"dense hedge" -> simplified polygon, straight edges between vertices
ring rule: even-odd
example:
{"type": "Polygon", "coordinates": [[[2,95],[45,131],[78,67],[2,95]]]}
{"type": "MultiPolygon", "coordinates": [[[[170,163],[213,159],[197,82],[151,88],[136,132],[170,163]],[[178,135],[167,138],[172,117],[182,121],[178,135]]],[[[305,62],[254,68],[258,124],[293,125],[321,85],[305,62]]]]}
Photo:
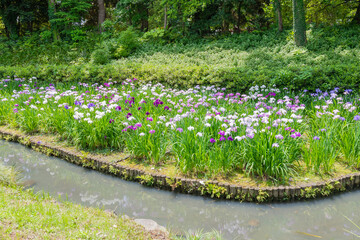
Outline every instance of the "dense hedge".
{"type": "Polygon", "coordinates": [[[235,90],[243,90],[254,84],[275,84],[279,87],[287,87],[291,89],[330,89],[335,87],[359,89],[360,75],[360,26],[350,25],[340,25],[331,27],[312,27],[307,31],[308,43],[306,47],[302,48],[296,47],[293,42],[293,34],[289,29],[281,33],[271,29],[263,32],[244,33],[227,36],[214,36],[206,38],[185,38],[163,45],[160,40],[151,41],[146,37],[140,37],[128,30],[123,32],[117,37],[102,40],[96,37],[89,36],[84,42],[73,45],[66,42],[42,42],[36,38],[24,38],[21,42],[0,41],[0,78],[16,75],[27,78],[35,76],[42,80],[76,82],[80,81],[93,82],[105,82],[110,78],[117,80],[134,77],[146,81],[158,82],[177,87],[187,87],[199,84],[213,84],[229,87],[235,90]],[[131,54],[127,57],[116,56],[125,45],[131,54]]]}
{"type": "Polygon", "coordinates": [[[254,84],[275,84],[280,87],[287,87],[290,89],[306,89],[315,90],[316,88],[329,89],[336,87],[359,89],[360,77],[360,61],[352,64],[347,63],[335,65],[301,66],[281,67],[274,69],[265,66],[256,68],[237,67],[221,68],[216,68],[216,66],[185,66],[140,64],[136,63],[123,65],[114,63],[106,65],[95,65],[90,63],[81,65],[61,65],[13,66],[0,66],[0,78],[12,77],[15,75],[22,78],[36,77],[40,80],[68,82],[106,82],[111,78],[114,80],[121,80],[134,77],[146,81],[158,82],[176,87],[188,87],[196,85],[213,84],[230,88],[234,90],[243,90],[254,84]]]}

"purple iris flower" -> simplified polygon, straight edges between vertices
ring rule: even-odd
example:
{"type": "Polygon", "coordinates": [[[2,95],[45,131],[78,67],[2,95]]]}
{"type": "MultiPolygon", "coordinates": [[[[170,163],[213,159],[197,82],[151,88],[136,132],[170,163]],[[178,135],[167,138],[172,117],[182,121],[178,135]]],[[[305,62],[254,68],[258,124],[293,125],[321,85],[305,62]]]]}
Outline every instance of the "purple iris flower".
{"type": "Polygon", "coordinates": [[[248,134],[245,136],[251,139],[255,138],[254,137],[254,133],[249,133],[251,134],[248,134]]]}
{"type": "Polygon", "coordinates": [[[151,134],[155,133],[155,130],[150,130],[149,133],[151,134]]]}
{"type": "Polygon", "coordinates": [[[153,104],[155,107],[159,107],[158,106],[163,104],[163,103],[160,99],[156,99],[153,104]]]}
{"type": "Polygon", "coordinates": [[[88,108],[95,107],[95,104],[94,103],[90,103],[86,106],[88,106],[88,108]]]}
{"type": "Polygon", "coordinates": [[[79,101],[75,101],[74,105],[75,103],[75,105],[79,105],[79,106],[83,104],[79,101]]]}
{"type": "Polygon", "coordinates": [[[225,141],[226,139],[226,138],[222,136],[223,137],[220,137],[219,141],[225,141]]]}
{"type": "Polygon", "coordinates": [[[69,109],[69,106],[67,105],[64,106],[65,109],[69,109]]]}
{"type": "Polygon", "coordinates": [[[127,128],[135,131],[135,130],[138,128],[134,126],[130,126],[127,128]]]}
{"type": "Polygon", "coordinates": [[[112,120],[111,118],[109,122],[110,124],[114,122],[113,118],[112,120]]]}
{"type": "Polygon", "coordinates": [[[184,131],[182,130],[184,129],[180,128],[175,129],[180,132],[180,133],[184,131]]]}
{"type": "Polygon", "coordinates": [[[359,121],[360,120],[360,116],[358,115],[357,114],[354,118],[355,121],[359,121]]]}
{"type": "Polygon", "coordinates": [[[210,141],[210,143],[215,143],[217,141],[213,138],[211,138],[210,141]]]}
{"type": "Polygon", "coordinates": [[[230,135],[227,140],[230,141],[234,141],[234,140],[230,135]]]}
{"type": "Polygon", "coordinates": [[[313,139],[316,140],[320,140],[320,137],[316,136],[314,136],[313,139]]]}
{"type": "Polygon", "coordinates": [[[165,105],[164,110],[169,110],[169,108],[170,107],[166,106],[165,105]]]}
{"type": "Polygon", "coordinates": [[[115,109],[117,110],[115,111],[121,111],[121,106],[117,106],[115,109]]]}
{"type": "Polygon", "coordinates": [[[283,140],[281,139],[285,138],[280,134],[279,134],[274,137],[277,139],[283,140]]]}

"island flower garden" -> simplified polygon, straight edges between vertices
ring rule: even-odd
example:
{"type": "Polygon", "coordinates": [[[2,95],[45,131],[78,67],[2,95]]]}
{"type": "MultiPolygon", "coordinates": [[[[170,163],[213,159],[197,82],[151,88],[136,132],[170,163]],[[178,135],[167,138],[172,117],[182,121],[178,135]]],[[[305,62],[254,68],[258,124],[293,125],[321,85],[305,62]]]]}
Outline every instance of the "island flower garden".
{"type": "Polygon", "coordinates": [[[359,99],[349,90],[336,89],[324,92],[318,89],[313,94],[307,91],[293,92],[275,87],[257,86],[251,87],[247,93],[229,93],[226,89],[213,86],[198,86],[184,90],[168,88],[160,84],[144,83],[134,79],[119,83],[110,81],[104,84],[93,84],[79,83],[73,86],[62,82],[57,85],[37,81],[35,77],[27,80],[18,78],[12,79],[8,78],[0,81],[0,123],[23,131],[29,134],[40,133],[55,134],[81,149],[95,150],[104,148],[128,152],[139,161],[156,166],[169,163],[174,164],[185,175],[212,177],[220,175],[224,176],[234,173],[243,173],[254,178],[269,179],[275,182],[284,183],[291,177],[302,171],[324,174],[331,174],[335,169],[335,165],[339,164],[354,170],[360,166],[360,130],[359,99]]]}

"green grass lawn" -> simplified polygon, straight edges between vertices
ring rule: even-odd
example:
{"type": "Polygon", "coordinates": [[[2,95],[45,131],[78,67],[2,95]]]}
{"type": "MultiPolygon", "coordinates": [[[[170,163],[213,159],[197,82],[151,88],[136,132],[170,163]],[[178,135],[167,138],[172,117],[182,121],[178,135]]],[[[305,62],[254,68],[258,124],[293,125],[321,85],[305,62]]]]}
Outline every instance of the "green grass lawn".
{"type": "Polygon", "coordinates": [[[133,221],[99,209],[85,207],[68,202],[59,202],[55,199],[47,195],[36,194],[30,189],[26,190],[18,185],[18,176],[13,168],[6,167],[0,164],[0,239],[122,239],[120,240],[151,239],[165,240],[172,239],[181,240],[185,239],[190,240],[221,240],[222,238],[218,232],[204,232],[201,230],[193,234],[187,233],[183,236],[166,236],[166,234],[156,231],[147,232],[133,221]]]}
{"type": "Polygon", "coordinates": [[[24,190],[20,187],[14,184],[15,177],[11,170],[0,166],[0,239],[151,239],[150,234],[143,231],[142,228],[136,225],[130,220],[123,219],[113,214],[97,209],[85,207],[67,202],[60,203],[51,197],[42,195],[35,194],[30,190],[24,190]]]}

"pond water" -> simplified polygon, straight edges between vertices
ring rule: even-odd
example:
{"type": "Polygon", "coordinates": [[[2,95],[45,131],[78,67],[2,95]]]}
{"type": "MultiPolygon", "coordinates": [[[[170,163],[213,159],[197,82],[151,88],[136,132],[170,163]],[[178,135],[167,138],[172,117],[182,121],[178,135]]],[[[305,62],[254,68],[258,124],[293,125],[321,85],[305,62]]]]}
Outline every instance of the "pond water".
{"type": "Polygon", "coordinates": [[[220,232],[224,239],[274,239],[278,240],[299,239],[318,239],[313,235],[320,236],[324,239],[357,239],[346,230],[360,234],[360,230],[343,216],[347,216],[357,224],[360,224],[360,191],[345,193],[324,199],[301,202],[264,204],[244,203],[233,201],[217,201],[199,196],[194,196],[176,193],[144,187],[139,184],[126,181],[71,164],[63,160],[38,153],[17,143],[11,143],[0,140],[0,164],[14,166],[22,172],[23,181],[34,188],[35,192],[44,191],[55,197],[59,196],[64,199],[87,206],[92,206],[114,211],[119,214],[124,214],[136,218],[150,218],[162,225],[177,232],[189,231],[194,232],[201,229],[205,232],[215,229],[220,232]]]}

